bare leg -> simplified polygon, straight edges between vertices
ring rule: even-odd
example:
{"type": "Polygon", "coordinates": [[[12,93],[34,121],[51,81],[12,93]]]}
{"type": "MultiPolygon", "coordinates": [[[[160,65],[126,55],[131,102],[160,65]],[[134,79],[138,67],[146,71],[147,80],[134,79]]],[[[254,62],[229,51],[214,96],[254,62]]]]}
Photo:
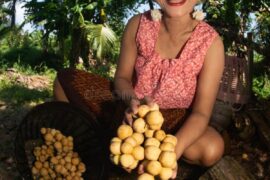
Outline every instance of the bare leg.
{"type": "Polygon", "coordinates": [[[53,88],[53,92],[54,98],[56,101],[60,101],[69,102],[61,85],[57,77],[56,78],[54,81],[53,88]]]}
{"type": "Polygon", "coordinates": [[[203,135],[193,144],[184,151],[183,156],[187,161],[187,162],[204,166],[208,167],[214,165],[222,156],[224,152],[224,142],[220,134],[213,128],[209,126],[203,135]]]}

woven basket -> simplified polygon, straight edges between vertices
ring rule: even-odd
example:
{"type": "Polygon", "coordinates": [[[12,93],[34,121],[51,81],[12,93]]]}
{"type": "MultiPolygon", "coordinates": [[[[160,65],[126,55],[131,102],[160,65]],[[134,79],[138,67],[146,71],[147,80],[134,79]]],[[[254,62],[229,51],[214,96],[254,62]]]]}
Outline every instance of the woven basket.
{"type": "Polygon", "coordinates": [[[225,68],[223,74],[222,79],[220,83],[220,87],[218,92],[217,99],[227,102],[231,104],[246,104],[248,101],[250,97],[251,91],[250,86],[251,82],[250,78],[249,73],[248,61],[246,59],[233,56],[226,56],[225,59],[225,68]]]}
{"type": "Polygon", "coordinates": [[[31,166],[34,160],[33,153],[33,148],[43,142],[40,130],[43,127],[50,128],[54,128],[61,131],[65,135],[74,137],[74,151],[79,153],[79,155],[86,166],[86,172],[83,174],[85,179],[104,179],[106,172],[108,162],[107,158],[109,157],[107,148],[109,143],[106,140],[105,133],[98,121],[93,117],[81,110],[67,103],[61,102],[51,102],[39,105],[32,109],[23,120],[18,128],[15,143],[15,155],[17,167],[22,177],[26,179],[31,179],[31,166]]]}

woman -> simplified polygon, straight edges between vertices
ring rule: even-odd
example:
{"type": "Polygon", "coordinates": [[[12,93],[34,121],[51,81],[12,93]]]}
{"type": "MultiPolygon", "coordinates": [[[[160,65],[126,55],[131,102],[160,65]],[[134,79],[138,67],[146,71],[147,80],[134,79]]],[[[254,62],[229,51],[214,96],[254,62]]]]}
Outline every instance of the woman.
{"type": "MultiPolygon", "coordinates": [[[[162,17],[159,19],[152,19],[150,11],[133,17],[129,21],[124,32],[122,42],[120,56],[114,82],[114,92],[123,100],[127,103],[129,107],[126,111],[126,119],[125,123],[132,124],[132,114],[136,112],[141,100],[144,99],[146,103],[151,106],[154,102],[158,103],[161,109],[191,109],[191,112],[182,125],[175,134],[178,139],[178,143],[176,147],[177,159],[182,158],[190,163],[206,166],[212,166],[222,157],[224,149],[224,143],[222,137],[213,127],[209,126],[209,121],[215,100],[223,70],[224,64],[224,50],[222,40],[214,29],[206,23],[202,21],[198,21],[192,17],[194,6],[198,3],[197,0],[155,0],[160,5],[162,17]]],[[[56,100],[65,101],[70,102],[85,109],[85,104],[87,104],[90,110],[98,114],[102,114],[102,102],[106,100],[110,101],[112,97],[109,84],[95,76],[83,72],[71,70],[67,70],[59,73],[54,84],[54,95],[56,100]],[[79,91],[83,87],[88,88],[88,91],[79,91]],[[95,88],[102,84],[106,84],[98,90],[95,88]]],[[[182,117],[175,117],[173,121],[179,121],[182,117]]],[[[172,178],[176,177],[177,169],[176,167],[172,178]]],[[[138,170],[142,173],[143,167],[138,170]]]]}
{"type": "MultiPolygon", "coordinates": [[[[188,162],[205,166],[212,166],[222,157],[224,149],[224,143],[222,138],[218,132],[212,127],[208,125],[218,89],[224,66],[224,50],[222,41],[214,29],[204,22],[198,21],[191,16],[195,5],[199,2],[196,0],[156,0],[162,10],[162,15],[161,19],[156,21],[151,18],[150,12],[135,16],[130,19],[126,27],[123,37],[120,56],[114,82],[116,92],[127,101],[130,107],[126,114],[127,123],[132,124],[131,114],[136,112],[140,103],[139,99],[145,98],[149,105],[156,101],[162,109],[177,108],[191,108],[191,113],[175,134],[178,140],[176,148],[177,159],[182,157],[188,162]],[[133,82],[133,76],[137,78],[133,82]]],[[[176,178],[176,168],[172,178],[176,178]]]]}

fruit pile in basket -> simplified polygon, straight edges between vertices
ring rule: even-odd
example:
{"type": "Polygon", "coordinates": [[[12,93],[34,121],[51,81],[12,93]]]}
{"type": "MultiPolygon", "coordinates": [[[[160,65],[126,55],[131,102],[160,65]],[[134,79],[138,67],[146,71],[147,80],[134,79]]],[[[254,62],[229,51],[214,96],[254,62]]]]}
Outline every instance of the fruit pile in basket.
{"type": "Polygon", "coordinates": [[[86,170],[85,165],[80,159],[79,154],[73,151],[73,140],[72,136],[65,137],[59,130],[48,128],[41,128],[41,133],[43,136],[45,143],[42,145],[34,148],[34,154],[35,158],[36,158],[32,168],[32,175],[33,179],[59,179],[74,180],[78,180],[83,179],[82,175],[86,170]]]}
{"type": "Polygon", "coordinates": [[[117,137],[112,138],[110,146],[110,150],[111,154],[110,157],[112,162],[116,165],[123,167],[124,169],[131,170],[136,168],[140,162],[144,165],[145,169],[144,168],[145,173],[141,174],[137,179],[154,179],[154,176],[159,176],[159,178],[163,180],[171,178],[173,173],[173,169],[177,166],[175,147],[177,143],[177,139],[174,135],[167,134],[161,129],[164,119],[161,113],[157,104],[156,104],[151,108],[146,105],[141,105],[138,109],[138,113],[134,115],[134,119],[132,127],[128,125],[121,125],[117,130],[117,137]]]}

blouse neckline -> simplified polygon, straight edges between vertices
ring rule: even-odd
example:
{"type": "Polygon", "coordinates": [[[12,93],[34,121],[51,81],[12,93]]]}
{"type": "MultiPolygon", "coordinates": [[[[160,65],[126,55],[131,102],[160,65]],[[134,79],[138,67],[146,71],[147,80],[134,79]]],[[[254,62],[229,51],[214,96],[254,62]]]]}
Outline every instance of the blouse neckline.
{"type": "Polygon", "coordinates": [[[161,57],[161,56],[156,50],[156,46],[158,38],[159,31],[160,29],[161,23],[162,22],[158,21],[158,25],[155,38],[154,41],[153,53],[159,57],[159,59],[166,60],[177,60],[181,59],[183,55],[187,50],[189,45],[193,38],[196,34],[198,32],[198,28],[202,23],[204,21],[199,21],[196,25],[191,33],[191,34],[188,38],[184,44],[181,49],[179,49],[177,56],[174,58],[165,58],[161,57]]]}

